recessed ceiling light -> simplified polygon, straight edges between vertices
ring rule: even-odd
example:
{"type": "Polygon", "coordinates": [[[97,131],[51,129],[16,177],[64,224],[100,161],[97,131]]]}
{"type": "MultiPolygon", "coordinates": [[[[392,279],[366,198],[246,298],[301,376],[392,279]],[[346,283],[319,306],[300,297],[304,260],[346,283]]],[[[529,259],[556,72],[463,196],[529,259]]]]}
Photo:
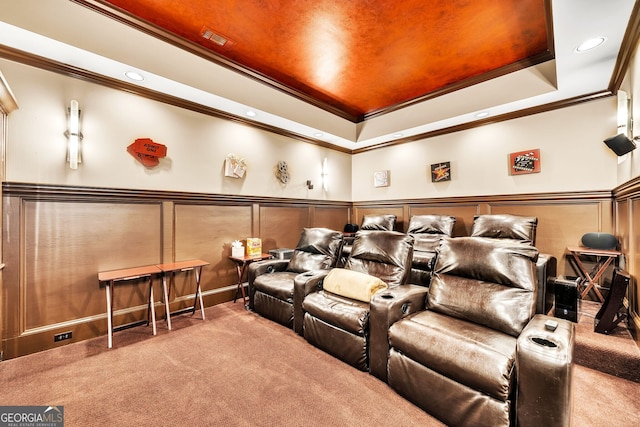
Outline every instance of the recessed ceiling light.
{"type": "Polygon", "coordinates": [[[324,134],[320,132],[316,132],[315,134],[314,132],[314,136],[318,138],[322,137],[323,135],[324,137],[324,134]]]}
{"type": "Polygon", "coordinates": [[[133,71],[128,71],[123,74],[128,78],[128,79],[140,82],[145,80],[145,77],[141,74],[137,72],[133,71]]]}
{"type": "Polygon", "coordinates": [[[252,110],[248,110],[246,113],[247,116],[250,117],[254,117],[256,116],[256,112],[252,110]]]}
{"type": "Polygon", "coordinates": [[[482,111],[475,114],[476,119],[477,118],[481,118],[486,117],[489,115],[489,112],[486,111],[482,111]]]}
{"type": "Polygon", "coordinates": [[[392,135],[394,139],[395,138],[400,138],[404,136],[402,133],[396,133],[392,135]]]}
{"type": "Polygon", "coordinates": [[[580,52],[585,52],[593,49],[601,45],[606,41],[606,37],[601,36],[597,37],[596,37],[586,40],[579,45],[575,50],[577,52],[582,53],[580,52]]]}

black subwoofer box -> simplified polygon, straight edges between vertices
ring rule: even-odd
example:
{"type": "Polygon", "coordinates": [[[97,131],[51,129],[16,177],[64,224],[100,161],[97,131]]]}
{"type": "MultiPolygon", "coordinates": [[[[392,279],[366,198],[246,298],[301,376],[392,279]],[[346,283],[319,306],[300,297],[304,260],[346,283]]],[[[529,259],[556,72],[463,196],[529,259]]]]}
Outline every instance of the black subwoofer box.
{"type": "Polygon", "coordinates": [[[577,323],[578,319],[579,305],[580,301],[579,294],[579,287],[581,280],[580,278],[566,278],[561,276],[556,278],[554,282],[555,300],[554,316],[560,318],[572,321],[577,323]]]}

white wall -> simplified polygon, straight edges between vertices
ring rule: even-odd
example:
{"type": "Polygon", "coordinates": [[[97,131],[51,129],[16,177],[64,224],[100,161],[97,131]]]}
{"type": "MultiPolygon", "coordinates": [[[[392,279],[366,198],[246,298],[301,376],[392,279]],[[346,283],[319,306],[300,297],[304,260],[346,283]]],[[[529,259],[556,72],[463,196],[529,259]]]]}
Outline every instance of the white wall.
{"type": "Polygon", "coordinates": [[[616,185],[616,156],[602,141],[616,132],[616,97],[609,97],[602,100],[585,103],[571,107],[489,125],[415,142],[362,153],[353,156],[353,190],[354,201],[488,195],[595,190],[612,190],[616,185]],[[508,153],[540,148],[541,158],[541,173],[511,176],[508,167],[508,153]],[[449,182],[431,183],[430,164],[451,161],[452,178],[449,182]],[[391,186],[377,188],[373,187],[373,173],[380,170],[390,170],[391,186]]]}
{"type": "MultiPolygon", "coordinates": [[[[638,54],[639,47],[636,45],[636,50],[630,62],[630,65],[620,89],[626,92],[631,99],[631,111],[633,115],[633,121],[634,125],[633,136],[640,136],[640,58],[638,54]]],[[[618,166],[618,184],[621,184],[639,175],[640,175],[640,150],[636,150],[620,158],[620,162],[618,166]]]]}
{"type": "MultiPolygon", "coordinates": [[[[627,179],[617,166],[618,158],[601,142],[616,132],[616,101],[615,97],[401,145],[370,151],[352,156],[232,122],[181,109],[116,90],[0,59],[0,66],[21,108],[10,115],[7,149],[6,181],[15,182],[178,191],[344,201],[355,201],[574,191],[609,190],[627,179]],[[77,170],[70,170],[66,162],[65,113],[71,99],[77,99],[82,110],[83,162],[77,170]],[[143,136],[168,146],[168,155],[157,168],[147,169],[126,153],[126,146],[143,136]],[[509,176],[507,159],[510,152],[540,148],[542,172],[536,174],[509,176]],[[242,157],[248,162],[248,172],[243,180],[223,177],[224,159],[230,152],[242,157]],[[450,161],[452,166],[452,181],[432,184],[429,164],[450,161]],[[272,173],[279,160],[288,162],[291,182],[283,187],[272,173]],[[390,187],[373,188],[373,172],[391,170],[390,187]],[[320,184],[321,162],[328,157],[330,177],[329,191],[325,193],[320,184]],[[305,180],[313,180],[314,190],[307,190],[305,180]]],[[[640,168],[633,157],[628,160],[634,169],[640,168]]],[[[625,175],[637,175],[636,169],[625,175]]]]}
{"type": "Polygon", "coordinates": [[[345,201],[351,201],[351,162],[350,155],[299,141],[244,125],[178,108],[120,91],[0,59],[0,67],[17,99],[20,108],[9,116],[7,151],[6,180],[13,182],[177,191],[345,201]],[[78,99],[82,113],[82,161],[77,170],[71,170],[66,162],[66,110],[71,99],[78,99]],[[147,169],[127,153],[126,147],[137,138],[149,138],[167,146],[167,155],[156,168],[147,169]],[[230,152],[246,160],[248,168],[244,179],[225,178],[223,172],[224,160],[230,152]],[[287,161],[291,180],[285,187],[275,179],[274,169],[280,160],[287,161]],[[326,156],[329,168],[329,191],[324,193],[321,184],[321,163],[326,156]],[[306,180],[312,180],[315,188],[309,191],[305,185],[306,180]]]}

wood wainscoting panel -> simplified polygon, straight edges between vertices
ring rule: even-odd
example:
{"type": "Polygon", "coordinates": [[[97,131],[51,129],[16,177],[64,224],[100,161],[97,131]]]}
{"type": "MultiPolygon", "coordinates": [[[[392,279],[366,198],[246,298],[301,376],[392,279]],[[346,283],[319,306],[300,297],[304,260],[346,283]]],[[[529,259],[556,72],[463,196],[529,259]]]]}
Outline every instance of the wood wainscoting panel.
{"type": "Polygon", "coordinates": [[[315,207],[311,227],[323,227],[338,231],[343,231],[345,226],[349,221],[349,207],[315,207]]]}
{"type": "MultiPolygon", "coordinates": [[[[231,255],[231,243],[235,240],[244,240],[248,237],[252,237],[252,204],[238,206],[198,204],[182,204],[176,203],[174,210],[175,232],[174,243],[175,261],[179,261],[191,259],[200,259],[211,263],[203,268],[202,273],[201,286],[203,293],[237,283],[237,275],[234,263],[227,258],[231,255]]],[[[194,297],[195,291],[192,273],[176,275],[176,283],[177,295],[194,297]]],[[[192,298],[187,304],[193,303],[192,298]]]]}
{"type": "Polygon", "coordinates": [[[634,329],[636,342],[640,345],[640,280],[637,278],[640,271],[640,199],[635,198],[630,200],[629,219],[629,244],[630,250],[627,256],[627,268],[632,275],[633,279],[628,292],[631,315],[634,329]]]}
{"type": "MultiPolygon", "coordinates": [[[[637,250],[637,247],[632,247],[632,238],[631,229],[632,225],[631,218],[631,212],[632,204],[629,200],[625,199],[623,200],[615,201],[615,207],[614,212],[616,228],[614,234],[618,239],[620,247],[620,251],[628,256],[630,256],[633,252],[637,250]]],[[[630,270],[635,266],[629,265],[624,267],[630,274],[634,275],[636,273],[630,270]]]]}
{"type": "Polygon", "coordinates": [[[566,255],[566,247],[579,245],[584,234],[588,232],[603,232],[610,233],[614,231],[610,228],[603,229],[601,224],[612,224],[612,213],[609,201],[586,200],[581,202],[573,201],[548,203],[543,201],[524,204],[507,204],[491,203],[490,208],[491,214],[508,214],[524,216],[533,216],[538,218],[535,244],[541,253],[549,254],[555,256],[558,262],[558,275],[578,276],[566,255]]]}
{"type": "Polygon", "coordinates": [[[306,206],[301,207],[297,206],[288,206],[283,204],[282,206],[275,206],[271,205],[267,206],[262,205],[260,208],[260,230],[259,235],[262,239],[263,252],[267,252],[272,249],[281,248],[295,248],[300,238],[302,229],[310,226],[310,208],[306,206]]]}
{"type": "MultiPolygon", "coordinates": [[[[24,259],[30,261],[25,263],[23,290],[25,313],[25,330],[103,313],[105,309],[105,291],[98,286],[97,272],[157,263],[160,259],[160,238],[159,234],[161,217],[160,204],[87,203],[24,201],[24,259]]],[[[139,286],[119,285],[118,292],[114,292],[114,309],[146,304],[147,292],[139,286]]]]}
{"type": "Polygon", "coordinates": [[[630,273],[631,279],[627,294],[627,298],[629,317],[628,325],[637,344],[640,345],[640,281],[636,278],[640,271],[640,177],[636,177],[613,190],[615,212],[616,236],[619,240],[624,259],[623,267],[630,273]]]}
{"type": "MultiPolygon", "coordinates": [[[[106,334],[106,303],[105,288],[98,283],[98,272],[158,263],[161,252],[161,204],[156,202],[137,203],[115,202],[89,202],[11,197],[2,198],[5,207],[3,241],[7,264],[2,284],[4,319],[3,342],[6,358],[16,357],[45,349],[66,344],[70,341],[54,342],[54,335],[61,332],[73,332],[72,342],[106,334]]],[[[148,288],[146,280],[133,280],[116,286],[113,303],[115,326],[146,320],[146,309],[148,298],[148,288]]]]}
{"type": "MultiPolygon", "coordinates": [[[[473,224],[474,216],[478,214],[480,209],[478,203],[472,203],[470,204],[452,204],[422,205],[410,206],[410,216],[425,215],[439,215],[454,216],[456,220],[453,232],[453,237],[468,236],[471,232],[471,228],[473,224]]],[[[410,217],[405,228],[405,232],[408,228],[410,217]]]]}

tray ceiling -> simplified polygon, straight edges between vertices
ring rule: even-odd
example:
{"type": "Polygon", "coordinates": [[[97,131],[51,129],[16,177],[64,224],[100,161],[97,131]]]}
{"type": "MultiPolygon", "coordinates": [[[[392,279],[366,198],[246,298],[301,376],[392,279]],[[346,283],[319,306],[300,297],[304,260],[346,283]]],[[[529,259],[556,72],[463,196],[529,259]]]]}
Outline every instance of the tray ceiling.
{"type": "Polygon", "coordinates": [[[297,1],[211,0],[107,0],[104,4],[127,13],[132,23],[141,21],[152,26],[159,33],[166,32],[211,51],[213,59],[259,78],[337,114],[355,121],[480,81],[552,58],[550,26],[544,0],[488,0],[462,1],[386,0],[334,1],[302,0],[297,1]]]}

